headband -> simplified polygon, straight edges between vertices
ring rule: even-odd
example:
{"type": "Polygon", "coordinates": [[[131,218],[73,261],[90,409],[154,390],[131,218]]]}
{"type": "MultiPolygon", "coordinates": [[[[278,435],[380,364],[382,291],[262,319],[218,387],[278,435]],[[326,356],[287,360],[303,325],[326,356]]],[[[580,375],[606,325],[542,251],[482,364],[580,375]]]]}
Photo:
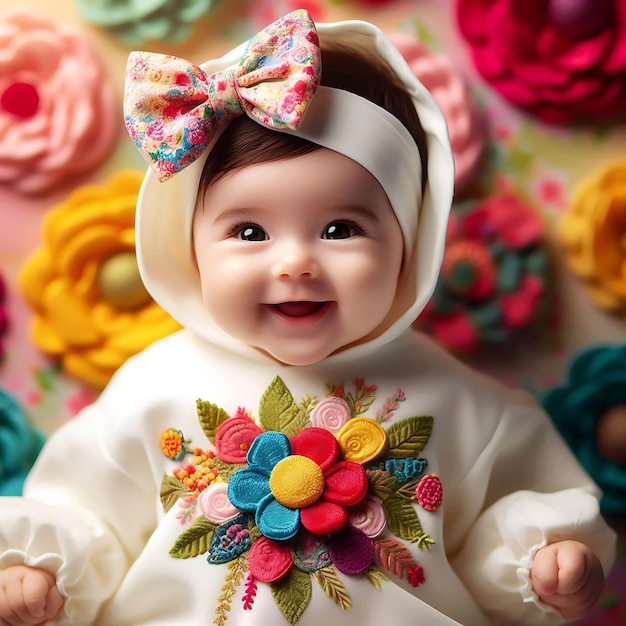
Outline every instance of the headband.
{"type": "MultiPolygon", "coordinates": [[[[392,114],[366,99],[345,90],[319,86],[321,68],[319,42],[314,23],[305,10],[298,10],[284,16],[250,39],[239,63],[207,76],[201,68],[175,56],[143,52],[132,52],[127,63],[124,109],[126,129],[160,182],[164,182],[203,156],[225,125],[236,116],[245,114],[262,126],[295,135],[349,157],[373,174],[385,191],[400,224],[406,250],[412,249],[421,199],[421,160],[415,141],[403,124],[392,114]]],[[[187,215],[187,223],[191,232],[191,221],[187,215]]]]}
{"type": "Polygon", "coordinates": [[[297,135],[352,158],[376,177],[386,193],[403,231],[406,263],[393,312],[395,322],[368,344],[358,345],[332,357],[343,358],[388,341],[410,328],[430,297],[438,279],[454,185],[454,167],[445,119],[436,103],[387,36],[373,24],[356,20],[314,25],[305,11],[294,11],[219,58],[209,60],[197,68],[188,62],[165,55],[130,54],[124,109],[128,131],[150,165],[137,200],[136,231],[137,260],[144,284],[156,302],[180,323],[205,339],[252,358],[262,358],[259,352],[219,329],[206,310],[192,248],[191,226],[204,164],[227,121],[237,115],[245,115],[273,130],[297,135]],[[386,110],[355,94],[319,85],[319,51],[339,45],[354,47],[387,63],[410,95],[425,133],[428,150],[428,166],[423,197],[420,154],[411,135],[399,121],[386,110]]]}

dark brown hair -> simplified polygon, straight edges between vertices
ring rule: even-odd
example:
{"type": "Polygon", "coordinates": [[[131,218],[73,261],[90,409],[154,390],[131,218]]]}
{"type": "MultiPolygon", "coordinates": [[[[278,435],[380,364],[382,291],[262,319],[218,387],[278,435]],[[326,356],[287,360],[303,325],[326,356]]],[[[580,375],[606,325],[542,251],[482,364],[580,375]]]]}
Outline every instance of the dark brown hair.
{"type": "MultiPolygon", "coordinates": [[[[418,147],[422,164],[422,188],[425,183],[427,167],[427,147],[425,135],[412,100],[403,84],[390,67],[381,60],[355,48],[340,47],[322,51],[322,85],[347,90],[367,99],[390,112],[403,123],[413,137],[418,147]]],[[[320,148],[317,144],[294,135],[269,130],[243,115],[231,121],[215,144],[205,164],[199,186],[200,196],[213,181],[230,171],[240,167],[302,155],[320,148]]]]}

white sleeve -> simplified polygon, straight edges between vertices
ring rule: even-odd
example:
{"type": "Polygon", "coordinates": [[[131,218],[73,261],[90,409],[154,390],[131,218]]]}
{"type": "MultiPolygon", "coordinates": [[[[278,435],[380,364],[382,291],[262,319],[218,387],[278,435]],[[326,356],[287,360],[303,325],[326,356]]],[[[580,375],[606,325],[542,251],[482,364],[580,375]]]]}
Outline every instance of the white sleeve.
{"type": "Polygon", "coordinates": [[[0,503],[0,570],[19,564],[41,567],[55,575],[58,588],[65,597],[64,614],[55,624],[78,623],[92,623],[102,604],[111,596],[131,564],[137,557],[156,523],[156,488],[141,436],[133,436],[134,429],[138,431],[136,407],[128,406],[131,395],[107,389],[96,402],[53,434],[46,444],[25,485],[23,498],[1,498],[0,503]]]}
{"type": "Polygon", "coordinates": [[[487,613],[518,623],[535,625],[560,623],[564,621],[556,611],[539,601],[531,587],[529,575],[535,553],[545,545],[567,539],[579,541],[589,546],[602,562],[605,574],[609,571],[615,554],[616,536],[599,513],[599,491],[562,440],[543,411],[523,394],[514,394],[490,443],[464,477],[452,490],[456,510],[476,511],[473,520],[461,512],[457,518],[460,525],[466,520],[465,528],[458,527],[452,531],[463,536],[457,553],[451,557],[451,563],[468,588],[487,613]]]}

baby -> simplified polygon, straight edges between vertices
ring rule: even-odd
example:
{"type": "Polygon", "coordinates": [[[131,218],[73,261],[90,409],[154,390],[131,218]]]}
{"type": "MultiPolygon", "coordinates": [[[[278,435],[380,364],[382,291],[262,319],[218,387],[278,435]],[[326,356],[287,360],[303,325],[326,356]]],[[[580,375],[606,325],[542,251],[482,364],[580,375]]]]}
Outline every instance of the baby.
{"type": "Polygon", "coordinates": [[[129,59],[125,105],[127,130],[151,165],[137,201],[137,258],[149,293],[186,328],[156,343],[123,366],[96,402],[51,437],[26,483],[24,498],[4,499],[0,506],[0,624],[163,625],[305,626],[391,623],[440,625],[553,624],[584,614],[596,601],[613,558],[615,537],[598,512],[598,491],[533,400],[469,370],[410,326],[430,297],[438,277],[454,180],[450,147],[443,115],[383,32],[360,20],[314,25],[305,10],[288,14],[236,49],[199,67],[171,56],[134,52],[129,59]]]}

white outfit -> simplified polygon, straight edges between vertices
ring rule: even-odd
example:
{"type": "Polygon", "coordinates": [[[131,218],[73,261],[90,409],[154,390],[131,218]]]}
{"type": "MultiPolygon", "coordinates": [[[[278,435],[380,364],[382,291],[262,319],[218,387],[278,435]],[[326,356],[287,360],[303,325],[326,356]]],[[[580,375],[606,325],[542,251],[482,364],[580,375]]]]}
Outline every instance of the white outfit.
{"type": "MultiPolygon", "coordinates": [[[[208,401],[233,416],[240,406],[258,420],[260,399],[278,375],[298,404],[306,395],[323,400],[330,384],[350,387],[357,378],[376,387],[376,399],[363,415],[374,418],[388,399],[402,395],[391,419],[381,422],[386,431],[410,416],[433,416],[433,428],[420,455],[427,460],[426,473],[438,476],[444,492],[441,506],[432,512],[412,503],[423,532],[433,543],[403,542],[423,571],[425,582],[414,586],[408,577],[389,574],[378,590],[362,574],[337,574],[352,604],[343,610],[315,580],[311,583],[311,600],[297,621],[298,626],[406,624],[483,626],[500,618],[523,624],[554,624],[562,621],[555,611],[539,604],[529,585],[529,572],[535,552],[545,544],[567,538],[579,540],[592,548],[608,571],[614,555],[615,536],[599,515],[598,490],[553,429],[550,420],[528,395],[507,389],[467,369],[426,338],[409,330],[434,289],[444,246],[447,219],[455,177],[445,121],[433,100],[380,30],[361,21],[318,26],[322,46],[334,39],[354,42],[388,60],[411,94],[428,140],[427,186],[420,202],[416,232],[405,232],[405,265],[393,309],[394,319],[373,338],[307,367],[284,366],[222,332],[207,316],[190,248],[190,225],[203,159],[161,184],[148,172],[138,201],[137,244],[139,265],[148,291],[187,329],[154,344],[122,367],[96,402],[51,436],[26,484],[24,497],[0,501],[0,569],[23,563],[51,571],[66,599],[60,624],[112,626],[182,625],[275,626],[287,624],[267,584],[259,581],[251,610],[244,609],[245,572],[206,562],[206,547],[196,545],[195,556],[175,558],[169,552],[189,524],[180,519],[185,509],[182,497],[165,514],[160,495],[163,478],[185,463],[167,458],[160,449],[161,434],[168,428],[180,429],[193,447],[213,449],[197,417],[196,400],[208,401]]],[[[231,65],[242,55],[239,49],[202,67],[208,72],[231,65]]],[[[392,204],[401,225],[409,223],[410,198],[392,204]]],[[[404,167],[392,161],[383,167],[404,167]]]]}
{"type": "MultiPolygon", "coordinates": [[[[254,360],[216,348],[185,330],[159,342],[124,365],[98,400],[52,436],[25,486],[25,499],[5,499],[0,506],[0,568],[22,563],[41,566],[56,574],[59,587],[67,597],[62,624],[117,626],[212,624],[226,573],[226,565],[209,564],[204,555],[179,560],[168,553],[185,527],[177,517],[181,510],[177,504],[165,514],[158,495],[163,476],[184,463],[166,458],[160,450],[160,434],[170,426],[181,430],[194,447],[211,448],[196,416],[196,399],[208,400],[233,415],[239,406],[257,416],[260,397],[278,374],[297,401],[307,394],[323,399],[329,382],[350,386],[355,377],[377,386],[376,399],[367,414],[371,415],[400,387],[407,395],[388,425],[411,415],[433,415],[433,431],[421,455],[428,460],[427,472],[439,475],[443,486],[443,503],[435,513],[419,509],[420,523],[435,544],[429,550],[408,544],[425,573],[425,583],[416,588],[392,576],[377,590],[360,576],[341,576],[352,600],[352,607],[342,611],[314,582],[311,602],[298,621],[299,626],[398,623],[485,625],[490,623],[485,611],[527,624],[559,624],[559,615],[536,602],[527,578],[535,550],[562,536],[589,544],[608,569],[613,555],[614,537],[598,513],[598,491],[565,446],[542,411],[523,393],[511,391],[468,370],[423,336],[408,334],[379,349],[368,359],[333,358],[311,367],[282,367],[260,355],[254,360]]],[[[260,583],[252,611],[242,609],[243,584],[238,585],[227,623],[238,626],[286,623],[272,599],[268,584],[260,583]]]]}

